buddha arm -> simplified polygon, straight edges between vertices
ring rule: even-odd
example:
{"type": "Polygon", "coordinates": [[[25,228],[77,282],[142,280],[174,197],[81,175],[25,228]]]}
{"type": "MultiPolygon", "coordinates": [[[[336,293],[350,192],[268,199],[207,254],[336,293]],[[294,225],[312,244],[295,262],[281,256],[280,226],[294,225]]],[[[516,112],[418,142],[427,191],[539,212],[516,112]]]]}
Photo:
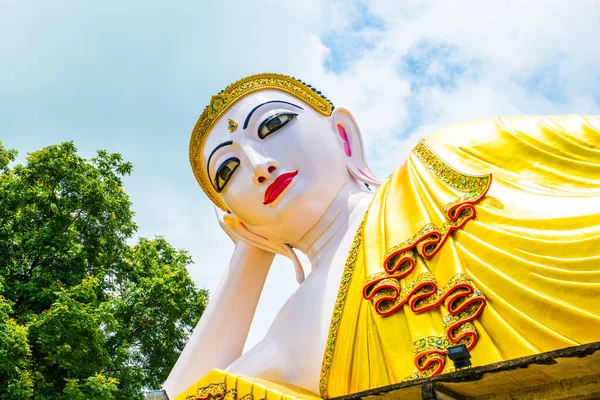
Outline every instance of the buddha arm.
{"type": "Polygon", "coordinates": [[[224,369],[241,356],[262,289],[274,257],[274,254],[238,241],[227,270],[211,298],[208,306],[166,381],[164,387],[171,399],[194,383],[212,369],[224,369]]]}

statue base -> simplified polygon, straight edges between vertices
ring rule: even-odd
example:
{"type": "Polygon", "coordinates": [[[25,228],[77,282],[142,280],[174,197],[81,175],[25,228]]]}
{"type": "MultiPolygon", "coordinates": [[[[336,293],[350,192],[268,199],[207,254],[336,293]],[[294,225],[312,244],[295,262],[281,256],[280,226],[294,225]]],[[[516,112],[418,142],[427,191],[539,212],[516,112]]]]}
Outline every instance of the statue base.
{"type": "Polygon", "coordinates": [[[387,400],[418,399],[437,400],[514,399],[518,398],[537,399],[600,399],[600,341],[589,344],[565,348],[535,355],[457,371],[432,377],[387,386],[336,398],[335,400],[349,400],[368,399],[387,400]]]}

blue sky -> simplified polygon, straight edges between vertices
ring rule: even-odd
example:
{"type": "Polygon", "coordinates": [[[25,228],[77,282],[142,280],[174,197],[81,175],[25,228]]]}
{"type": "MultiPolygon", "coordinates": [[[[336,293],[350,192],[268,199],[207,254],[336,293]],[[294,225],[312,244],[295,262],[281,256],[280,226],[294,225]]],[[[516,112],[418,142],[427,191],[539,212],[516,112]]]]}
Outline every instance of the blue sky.
{"type": "MultiPolygon", "coordinates": [[[[126,181],[141,236],[164,235],[172,244],[190,251],[196,263],[189,271],[199,286],[214,289],[228,261],[233,247],[216,222],[212,208],[193,178],[187,156],[189,135],[198,115],[211,97],[232,81],[253,73],[272,71],[296,76],[319,88],[337,105],[352,110],[364,134],[368,156],[379,176],[386,176],[401,163],[417,140],[445,124],[499,115],[580,113],[600,114],[600,26],[600,5],[593,1],[480,2],[326,1],[239,1],[205,2],[131,1],[127,2],[21,1],[4,0],[0,5],[0,141],[24,154],[50,144],[73,140],[83,155],[91,157],[98,148],[120,153],[134,164],[134,173],[126,181]]],[[[291,263],[278,258],[269,277],[249,339],[249,345],[259,341],[281,304],[296,287],[291,263]]]]}

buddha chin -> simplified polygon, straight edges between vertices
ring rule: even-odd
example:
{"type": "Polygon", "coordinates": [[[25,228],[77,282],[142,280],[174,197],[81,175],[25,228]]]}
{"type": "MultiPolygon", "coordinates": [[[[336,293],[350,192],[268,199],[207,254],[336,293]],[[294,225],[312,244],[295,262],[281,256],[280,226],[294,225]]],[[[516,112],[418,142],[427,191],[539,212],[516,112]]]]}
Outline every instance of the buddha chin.
{"type": "Polygon", "coordinates": [[[256,224],[239,217],[253,231],[268,238],[272,238],[290,244],[295,244],[313,227],[326,212],[341,188],[351,177],[344,170],[346,179],[329,182],[326,188],[322,186],[317,186],[310,176],[303,175],[300,170],[291,183],[279,196],[274,202],[266,205],[260,204],[265,209],[256,224]]]}

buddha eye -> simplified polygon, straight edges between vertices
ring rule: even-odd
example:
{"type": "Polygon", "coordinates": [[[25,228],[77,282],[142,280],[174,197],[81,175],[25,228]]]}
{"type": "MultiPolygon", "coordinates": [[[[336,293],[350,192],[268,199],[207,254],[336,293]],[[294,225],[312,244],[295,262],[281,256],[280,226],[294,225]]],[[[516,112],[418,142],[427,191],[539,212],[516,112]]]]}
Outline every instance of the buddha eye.
{"type": "Polygon", "coordinates": [[[275,132],[283,127],[288,123],[294,119],[298,114],[289,112],[282,112],[271,116],[264,120],[260,125],[258,129],[258,136],[262,139],[275,132]]]}
{"type": "Polygon", "coordinates": [[[227,184],[234,172],[240,164],[239,159],[235,158],[229,158],[220,165],[217,170],[215,180],[215,190],[219,193],[223,190],[226,184],[227,184]]]}

